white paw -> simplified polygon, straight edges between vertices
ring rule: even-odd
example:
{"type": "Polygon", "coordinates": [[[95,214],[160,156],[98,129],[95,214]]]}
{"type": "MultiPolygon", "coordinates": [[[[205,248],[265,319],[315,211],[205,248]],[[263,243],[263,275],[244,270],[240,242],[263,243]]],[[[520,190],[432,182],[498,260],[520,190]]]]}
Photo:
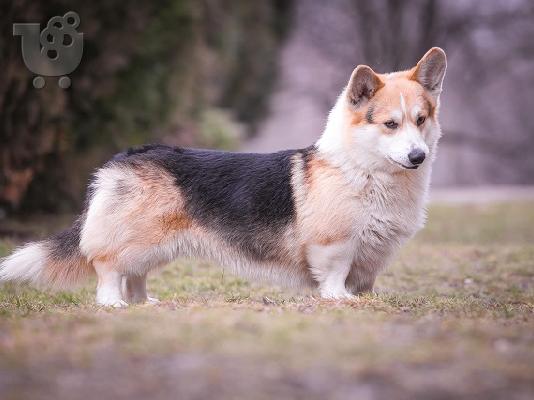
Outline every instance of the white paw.
{"type": "Polygon", "coordinates": [[[156,298],[148,296],[146,302],[148,304],[152,304],[152,305],[160,303],[160,300],[156,298]]]}
{"type": "Polygon", "coordinates": [[[98,304],[105,307],[121,308],[125,308],[128,307],[128,303],[122,300],[104,300],[102,301],[98,301],[98,304]]]}
{"type": "Polygon", "coordinates": [[[345,290],[339,290],[337,291],[322,291],[320,296],[324,299],[335,300],[352,300],[356,298],[356,296],[352,294],[345,290]]]}
{"type": "Polygon", "coordinates": [[[121,300],[114,302],[112,305],[112,307],[117,308],[125,308],[129,306],[130,305],[126,302],[122,300],[121,300]]]}

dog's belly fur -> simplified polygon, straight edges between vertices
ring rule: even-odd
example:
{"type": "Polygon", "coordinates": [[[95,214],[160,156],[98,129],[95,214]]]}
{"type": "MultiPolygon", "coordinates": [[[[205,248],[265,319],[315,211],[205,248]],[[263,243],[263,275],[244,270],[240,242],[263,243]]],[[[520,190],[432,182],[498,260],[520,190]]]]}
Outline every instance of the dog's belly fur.
{"type": "Polygon", "coordinates": [[[80,238],[80,249],[89,261],[109,263],[125,274],[143,274],[180,256],[208,258],[240,274],[257,278],[265,278],[288,286],[317,286],[333,261],[341,257],[352,267],[346,284],[354,292],[370,289],[376,275],[396,248],[420,226],[422,221],[421,202],[408,195],[402,182],[388,187],[371,177],[364,177],[356,184],[346,181],[341,170],[334,167],[321,157],[313,147],[264,155],[254,155],[174,148],[163,146],[148,146],[137,150],[120,154],[98,171],[92,183],[80,238]]]}

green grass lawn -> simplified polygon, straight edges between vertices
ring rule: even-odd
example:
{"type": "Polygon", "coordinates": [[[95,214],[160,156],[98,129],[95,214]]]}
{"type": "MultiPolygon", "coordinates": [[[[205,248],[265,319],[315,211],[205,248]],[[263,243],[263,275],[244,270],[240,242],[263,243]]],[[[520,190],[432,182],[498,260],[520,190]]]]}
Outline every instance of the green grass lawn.
{"type": "MultiPolygon", "coordinates": [[[[377,279],[377,293],[342,302],[319,300],[315,294],[300,294],[245,282],[201,261],[182,261],[169,265],[149,280],[149,292],[162,300],[158,306],[136,306],[115,311],[94,306],[94,281],[74,293],[42,293],[32,289],[7,285],[0,288],[0,399],[170,399],[257,399],[280,398],[325,399],[440,399],[444,398],[531,399],[534,395],[534,203],[486,206],[433,206],[427,227],[403,249],[390,267],[377,279]]],[[[0,254],[6,254],[16,242],[6,238],[0,242],[0,254]]],[[[41,226],[28,230],[42,234],[47,230],[41,226]]]]}

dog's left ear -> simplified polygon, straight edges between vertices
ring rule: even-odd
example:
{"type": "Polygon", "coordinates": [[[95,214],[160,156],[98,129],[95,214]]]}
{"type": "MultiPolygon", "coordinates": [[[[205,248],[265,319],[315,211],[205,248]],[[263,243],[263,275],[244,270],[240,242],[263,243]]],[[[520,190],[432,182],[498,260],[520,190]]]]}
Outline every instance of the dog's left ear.
{"type": "Polygon", "coordinates": [[[418,82],[434,96],[438,97],[442,89],[442,85],[446,70],[447,65],[446,54],[440,47],[433,47],[426,53],[413,69],[412,79],[418,82]]]}

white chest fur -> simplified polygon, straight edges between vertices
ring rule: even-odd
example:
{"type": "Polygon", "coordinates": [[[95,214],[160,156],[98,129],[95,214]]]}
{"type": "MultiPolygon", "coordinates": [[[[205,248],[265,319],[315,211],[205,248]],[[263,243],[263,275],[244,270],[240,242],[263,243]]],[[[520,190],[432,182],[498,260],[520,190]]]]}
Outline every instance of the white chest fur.
{"type": "Polygon", "coordinates": [[[360,192],[360,204],[358,204],[358,214],[354,220],[356,233],[365,240],[375,235],[377,240],[383,241],[400,241],[410,237],[422,227],[425,215],[424,206],[426,201],[428,186],[428,170],[420,171],[408,171],[397,178],[387,175],[368,178],[368,182],[360,192]]]}

